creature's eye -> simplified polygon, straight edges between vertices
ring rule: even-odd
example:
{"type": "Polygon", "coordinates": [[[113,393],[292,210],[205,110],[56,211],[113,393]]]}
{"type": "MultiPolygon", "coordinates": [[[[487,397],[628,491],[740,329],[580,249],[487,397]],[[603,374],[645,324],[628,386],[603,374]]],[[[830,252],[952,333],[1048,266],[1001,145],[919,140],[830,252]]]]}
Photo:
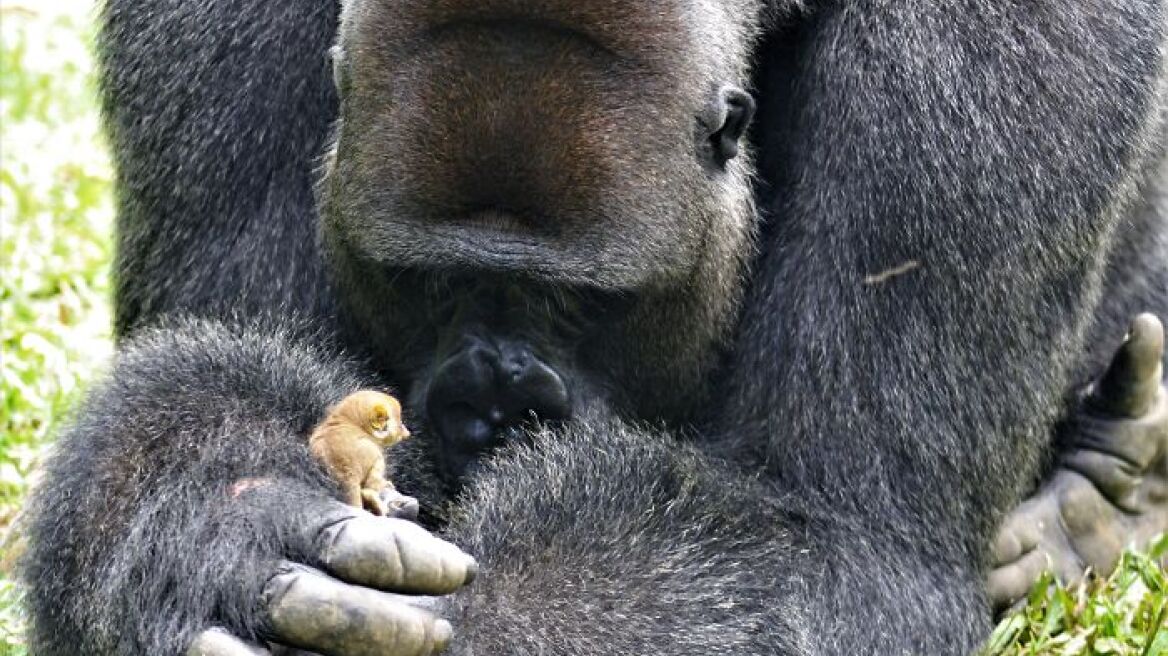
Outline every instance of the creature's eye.
{"type": "Polygon", "coordinates": [[[379,430],[385,428],[388,422],[388,412],[383,406],[376,406],[371,413],[371,427],[379,430]]]}

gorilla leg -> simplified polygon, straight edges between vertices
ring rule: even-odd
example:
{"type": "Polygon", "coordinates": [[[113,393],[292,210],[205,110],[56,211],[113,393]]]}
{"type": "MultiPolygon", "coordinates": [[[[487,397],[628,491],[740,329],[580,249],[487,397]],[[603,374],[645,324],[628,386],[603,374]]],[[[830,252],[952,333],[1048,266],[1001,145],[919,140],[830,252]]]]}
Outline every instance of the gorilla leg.
{"type": "Polygon", "coordinates": [[[1161,323],[1152,315],[1139,316],[1107,372],[1087,394],[1080,414],[1071,421],[1072,447],[1060,456],[1058,470],[1040,490],[1008,516],[994,543],[995,570],[990,575],[988,590],[995,607],[1002,608],[1023,597],[1042,572],[1049,568],[1064,582],[1073,582],[1089,570],[1103,574],[1111,572],[1125,546],[1140,546],[1168,528],[1168,388],[1163,385],[1164,332],[1161,323]]]}

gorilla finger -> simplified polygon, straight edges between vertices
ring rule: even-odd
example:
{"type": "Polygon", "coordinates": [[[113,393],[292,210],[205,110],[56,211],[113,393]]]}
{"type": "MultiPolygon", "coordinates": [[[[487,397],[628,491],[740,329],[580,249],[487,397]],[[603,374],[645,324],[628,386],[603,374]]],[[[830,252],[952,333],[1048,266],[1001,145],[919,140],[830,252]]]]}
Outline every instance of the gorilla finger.
{"type": "Polygon", "coordinates": [[[344,583],[313,569],[285,562],[265,586],[262,600],[273,639],[283,644],[332,656],[424,656],[438,653],[445,649],[453,635],[450,623],[406,602],[406,598],[344,583]]]}
{"type": "Polygon", "coordinates": [[[262,647],[241,640],[220,628],[213,628],[204,631],[197,635],[185,652],[185,656],[270,656],[270,652],[262,647]]]}
{"type": "MultiPolygon", "coordinates": [[[[1135,439],[1121,440],[1115,437],[1112,441],[1113,453],[1090,449],[1075,449],[1062,458],[1062,466],[1085,477],[1112,504],[1128,512],[1139,512],[1139,486],[1142,480],[1142,474],[1155,455],[1157,446],[1152,439],[1135,439]]],[[[1098,439],[1088,436],[1088,440],[1098,439]]]]}
{"type": "Polygon", "coordinates": [[[996,612],[1009,608],[1012,604],[1026,596],[1045,570],[1051,567],[1045,551],[1035,549],[1027,553],[1017,560],[1008,565],[994,569],[989,576],[986,591],[993,608],[996,612]]]}
{"type": "Polygon", "coordinates": [[[472,581],[477,574],[478,568],[476,561],[453,544],[438,538],[420,526],[402,519],[375,517],[364,512],[326,527],[322,533],[324,544],[320,559],[330,573],[347,582],[394,592],[435,595],[449,594],[472,581]]]}
{"type": "Polygon", "coordinates": [[[1075,449],[1063,456],[1063,466],[1079,472],[1094,482],[1112,498],[1116,498],[1115,489],[1137,488],[1141,478],[1168,447],[1168,389],[1161,386],[1152,404],[1140,418],[1106,418],[1088,414],[1077,415],[1071,424],[1075,449]]]}
{"type": "Polygon", "coordinates": [[[1092,408],[1107,415],[1126,418],[1138,418],[1146,414],[1155,401],[1160,389],[1164,348],[1164,328],[1158,318],[1151,314],[1142,314],[1135,319],[1124,342],[1117,351],[1107,370],[1089,397],[1089,403],[1092,408]]]}
{"type": "Polygon", "coordinates": [[[1003,523],[996,536],[992,546],[993,565],[1004,566],[1017,560],[1037,547],[1042,536],[1043,517],[1050,515],[1052,511],[1044,507],[1050,505],[1048,501],[1045,505],[1041,499],[1027,501],[1010,514],[1003,523]]]}
{"type": "Polygon", "coordinates": [[[992,564],[996,566],[1004,565],[1013,562],[1022,556],[1024,552],[1023,546],[1016,533],[1010,530],[1002,529],[998,533],[994,540],[992,547],[992,564]]]}

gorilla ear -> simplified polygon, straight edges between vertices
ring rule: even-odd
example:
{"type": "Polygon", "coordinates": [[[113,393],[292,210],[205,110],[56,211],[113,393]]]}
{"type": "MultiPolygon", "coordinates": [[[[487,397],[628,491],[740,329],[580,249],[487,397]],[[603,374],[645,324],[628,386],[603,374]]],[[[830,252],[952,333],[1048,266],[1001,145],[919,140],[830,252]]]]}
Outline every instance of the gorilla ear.
{"type": "Polygon", "coordinates": [[[712,165],[722,170],[728,161],[736,157],[739,151],[739,144],[755,112],[755,102],[750,94],[737,87],[725,84],[716,91],[710,103],[706,105],[698,119],[701,136],[708,144],[708,150],[700,149],[709,153],[712,165]]]}

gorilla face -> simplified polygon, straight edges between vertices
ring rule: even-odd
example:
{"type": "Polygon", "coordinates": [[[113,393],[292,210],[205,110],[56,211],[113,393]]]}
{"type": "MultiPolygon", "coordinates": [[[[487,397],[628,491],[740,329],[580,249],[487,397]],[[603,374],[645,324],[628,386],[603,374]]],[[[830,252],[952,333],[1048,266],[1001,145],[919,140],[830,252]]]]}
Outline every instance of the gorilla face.
{"type": "Polygon", "coordinates": [[[337,147],[327,194],[329,229],[369,262],[425,269],[486,270],[520,274],[548,282],[630,291],[671,289],[691,279],[714,239],[734,242],[721,257],[740,251],[751,223],[745,164],[734,156],[752,106],[744,92],[746,51],[753,36],[753,6],[743,1],[632,3],[621,0],[455,0],[417,1],[353,0],[345,4],[335,63],[343,100],[337,147]]]}
{"type": "Polygon", "coordinates": [[[417,1],[351,0],[345,4],[333,62],[342,104],[335,142],[321,190],[325,237],[356,343],[367,344],[390,378],[403,386],[412,408],[439,437],[438,461],[454,479],[525,418],[563,419],[597,397],[635,417],[671,419],[692,410],[731,325],[739,300],[754,227],[749,158],[738,152],[754,103],[745,92],[748,55],[755,36],[758,8],[748,0],[700,0],[633,3],[620,0],[450,0],[417,1]]]}

